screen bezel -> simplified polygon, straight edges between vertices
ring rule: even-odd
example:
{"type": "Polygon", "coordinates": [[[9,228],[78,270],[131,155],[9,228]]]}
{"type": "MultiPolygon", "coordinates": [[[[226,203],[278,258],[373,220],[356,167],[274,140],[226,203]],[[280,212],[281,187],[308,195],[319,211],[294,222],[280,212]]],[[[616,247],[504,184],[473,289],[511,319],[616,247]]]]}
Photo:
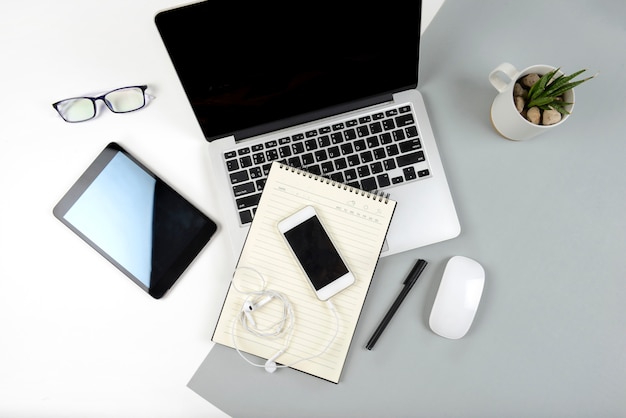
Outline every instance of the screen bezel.
{"type": "Polygon", "coordinates": [[[112,142],[102,151],[68,191],[53,209],[54,216],[117,268],[142,289],[156,299],[161,298],[174,284],[209,241],[218,229],[217,224],[198,209],[124,149],[118,143],[112,142]],[[178,254],[164,271],[160,275],[150,278],[150,286],[146,285],[123,265],[93,241],[82,231],[66,218],[67,214],[89,188],[98,176],[120,152],[146,174],[153,178],[159,186],[178,199],[177,203],[182,204],[201,225],[194,235],[186,237],[186,245],[182,248],[172,249],[172,251],[178,250],[178,254]]]}

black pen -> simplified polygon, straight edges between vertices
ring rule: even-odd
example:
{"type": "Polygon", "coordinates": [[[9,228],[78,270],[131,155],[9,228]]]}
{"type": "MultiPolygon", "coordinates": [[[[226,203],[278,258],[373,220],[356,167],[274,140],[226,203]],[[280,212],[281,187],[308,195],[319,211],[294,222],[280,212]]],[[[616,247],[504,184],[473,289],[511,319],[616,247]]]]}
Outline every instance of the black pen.
{"type": "Polygon", "coordinates": [[[419,259],[414,266],[404,282],[404,287],[383,319],[368,342],[366,346],[368,350],[372,349],[380,336],[401,304],[417,280],[427,264],[426,260],[419,259]]]}

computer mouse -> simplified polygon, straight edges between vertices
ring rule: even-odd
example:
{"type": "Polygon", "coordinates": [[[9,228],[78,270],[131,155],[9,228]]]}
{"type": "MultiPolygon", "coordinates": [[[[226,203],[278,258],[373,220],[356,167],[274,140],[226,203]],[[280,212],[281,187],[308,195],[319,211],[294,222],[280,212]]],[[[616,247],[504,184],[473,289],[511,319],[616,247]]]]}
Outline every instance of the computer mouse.
{"type": "Polygon", "coordinates": [[[451,339],[459,339],[466,335],[473,321],[482,296],[485,278],[485,272],[482,266],[475,260],[462,256],[454,256],[448,260],[434,301],[429,320],[429,324],[432,331],[443,337],[451,339]]]}

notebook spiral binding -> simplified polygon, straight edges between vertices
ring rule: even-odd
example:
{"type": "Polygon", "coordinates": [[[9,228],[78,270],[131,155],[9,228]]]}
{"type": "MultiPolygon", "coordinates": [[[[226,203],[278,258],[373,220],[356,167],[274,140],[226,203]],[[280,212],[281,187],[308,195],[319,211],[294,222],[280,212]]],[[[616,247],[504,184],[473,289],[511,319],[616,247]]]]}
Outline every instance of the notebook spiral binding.
{"type": "Polygon", "coordinates": [[[279,168],[292,171],[296,173],[330,185],[334,187],[340,187],[353,193],[361,194],[363,196],[387,204],[391,195],[380,190],[366,191],[360,189],[321,175],[314,174],[306,171],[306,167],[301,168],[297,168],[284,164],[280,163],[279,168]]]}

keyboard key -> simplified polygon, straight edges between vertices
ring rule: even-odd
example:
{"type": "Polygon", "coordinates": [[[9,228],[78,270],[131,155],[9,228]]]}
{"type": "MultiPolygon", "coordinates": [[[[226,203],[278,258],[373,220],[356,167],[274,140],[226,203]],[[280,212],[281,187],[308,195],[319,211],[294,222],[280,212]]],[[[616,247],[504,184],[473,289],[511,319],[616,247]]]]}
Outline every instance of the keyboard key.
{"type": "Polygon", "coordinates": [[[226,159],[230,159],[236,157],[237,154],[236,151],[229,151],[224,153],[224,158],[226,159]]]}
{"type": "Polygon", "coordinates": [[[383,128],[380,122],[375,122],[369,125],[369,129],[372,134],[378,134],[382,132],[383,132],[383,128]]]}
{"type": "Polygon", "coordinates": [[[333,132],[339,130],[344,129],[344,123],[339,123],[332,125],[333,132]]]}
{"type": "Polygon", "coordinates": [[[398,114],[398,110],[396,109],[390,109],[385,112],[385,114],[387,117],[391,117],[396,115],[398,114]]]}
{"type": "Polygon", "coordinates": [[[390,133],[386,132],[384,133],[382,133],[379,137],[381,145],[384,145],[389,144],[394,141],[390,133]]]}
{"type": "Polygon", "coordinates": [[[395,122],[397,126],[401,127],[413,124],[415,123],[414,120],[413,115],[414,114],[410,113],[408,114],[400,115],[395,118],[395,122]]]}
{"type": "Polygon", "coordinates": [[[316,165],[311,165],[306,167],[306,170],[311,173],[316,175],[320,175],[321,174],[321,170],[319,165],[315,164],[316,165]]]}
{"type": "Polygon", "coordinates": [[[379,160],[380,160],[386,157],[387,156],[385,151],[384,148],[380,147],[373,150],[373,153],[374,159],[379,160]]]}
{"type": "Polygon", "coordinates": [[[429,170],[427,169],[423,170],[418,171],[418,177],[424,177],[429,175],[429,170]]]}
{"type": "Polygon", "coordinates": [[[406,181],[408,181],[413,180],[417,178],[417,174],[412,166],[410,166],[403,169],[403,174],[406,181]]]}
{"type": "Polygon", "coordinates": [[[367,164],[373,161],[373,159],[374,159],[372,154],[371,151],[367,150],[359,154],[361,162],[364,164],[367,164]]]}
{"type": "Polygon", "coordinates": [[[246,147],[245,147],[243,148],[242,148],[237,151],[238,155],[245,155],[250,153],[251,152],[250,148],[246,147]]]}
{"type": "Polygon", "coordinates": [[[352,140],[356,138],[357,138],[357,131],[356,131],[353,129],[347,129],[347,130],[343,132],[345,141],[346,140],[352,140]]]}
{"type": "Polygon", "coordinates": [[[351,143],[345,143],[340,146],[342,154],[343,155],[345,155],[352,154],[354,151],[351,143]]]}
{"type": "Polygon", "coordinates": [[[344,138],[342,132],[335,132],[337,133],[332,133],[330,137],[331,137],[331,141],[333,144],[337,144],[343,142],[344,140],[344,138]]]}
{"type": "Polygon", "coordinates": [[[328,135],[323,135],[318,138],[318,144],[320,148],[324,147],[328,147],[330,144],[330,139],[328,135]]]}
{"type": "Polygon", "coordinates": [[[276,140],[272,140],[265,143],[265,148],[267,149],[272,148],[277,146],[277,142],[276,140]]]}
{"type": "Polygon", "coordinates": [[[358,176],[361,177],[366,177],[370,175],[371,174],[368,166],[359,166],[357,169],[358,176]]]}
{"type": "Polygon", "coordinates": [[[377,183],[374,177],[368,177],[370,178],[362,179],[361,182],[361,188],[366,191],[373,191],[377,189],[377,183]]]}
{"type": "Polygon", "coordinates": [[[370,166],[372,174],[378,174],[382,172],[383,172],[383,166],[381,162],[376,162],[370,165],[370,166]]]}
{"type": "Polygon", "coordinates": [[[335,172],[330,175],[330,177],[331,179],[338,182],[344,183],[345,181],[345,179],[342,172],[335,172]]]}
{"type": "Polygon", "coordinates": [[[284,146],[279,148],[278,153],[280,158],[284,159],[292,155],[291,150],[289,146],[284,146]]]}
{"type": "Polygon", "coordinates": [[[371,122],[372,119],[371,116],[363,116],[365,117],[361,117],[358,119],[359,123],[363,124],[371,122]]]}
{"type": "Polygon", "coordinates": [[[256,184],[257,191],[262,192],[265,186],[266,182],[266,178],[264,178],[256,180],[255,184],[256,184]]]}
{"type": "Polygon", "coordinates": [[[244,209],[252,207],[257,205],[260,199],[261,193],[257,193],[257,194],[250,195],[242,197],[238,199],[236,199],[236,202],[238,209],[244,209]]]}
{"type": "Polygon", "coordinates": [[[248,183],[238,184],[233,186],[233,191],[235,196],[241,196],[247,194],[252,193],[256,191],[255,186],[253,182],[246,182],[248,183]]]}
{"type": "Polygon", "coordinates": [[[421,148],[421,144],[419,140],[417,139],[412,139],[414,140],[409,140],[399,143],[399,147],[402,153],[403,152],[404,153],[416,150],[421,148]]]}
{"type": "Polygon", "coordinates": [[[394,169],[397,167],[394,159],[388,159],[384,161],[383,162],[383,166],[384,166],[386,171],[389,171],[394,169]]]}
{"type": "Polygon", "coordinates": [[[362,151],[366,149],[366,144],[365,140],[361,139],[358,140],[353,142],[354,150],[356,152],[362,151]]]}
{"type": "Polygon", "coordinates": [[[305,148],[307,151],[311,151],[317,149],[317,141],[314,139],[309,139],[304,142],[305,148]]]}
{"type": "Polygon", "coordinates": [[[227,169],[229,172],[232,171],[239,169],[239,164],[237,160],[228,160],[227,162],[226,160],[227,169]]]}
{"type": "Polygon", "coordinates": [[[321,170],[323,175],[328,175],[334,171],[334,167],[332,162],[328,161],[321,164],[321,170]]]}
{"type": "Polygon", "coordinates": [[[253,152],[257,152],[263,150],[263,145],[261,144],[256,144],[258,145],[253,145],[251,148],[253,152]]]}
{"type": "Polygon", "coordinates": [[[367,139],[367,144],[368,148],[374,148],[379,146],[379,140],[377,136],[372,136],[368,138],[367,139]]]}
{"type": "Polygon", "coordinates": [[[376,177],[379,187],[379,188],[383,188],[389,186],[391,183],[389,177],[389,175],[385,173],[377,176],[376,177]]]}
{"type": "Polygon", "coordinates": [[[386,151],[389,156],[394,156],[399,154],[399,150],[396,144],[392,144],[385,147],[386,151]]]}
{"type": "Polygon", "coordinates": [[[328,157],[331,158],[335,158],[340,156],[340,152],[339,147],[335,146],[334,146],[327,149],[328,157]]]}
{"type": "Polygon", "coordinates": [[[253,162],[252,163],[252,158],[249,156],[244,156],[244,157],[239,158],[241,167],[244,168],[252,166],[253,162]]]}
{"type": "Polygon", "coordinates": [[[309,154],[303,154],[301,157],[303,166],[308,166],[314,163],[315,161],[314,157],[312,153],[307,153],[309,154]]]}
{"type": "Polygon", "coordinates": [[[353,167],[358,166],[360,163],[359,155],[353,154],[348,156],[347,157],[348,166],[353,167]]]}
{"type": "Polygon", "coordinates": [[[357,173],[355,169],[349,169],[344,172],[345,181],[348,182],[350,182],[356,180],[357,178],[357,173]]]}
{"type": "Polygon", "coordinates": [[[345,158],[339,158],[334,161],[335,166],[337,170],[342,170],[346,168],[347,168],[347,162],[345,158]]]}
{"type": "Polygon", "coordinates": [[[299,142],[292,144],[292,149],[294,154],[300,154],[304,152],[304,147],[303,143],[299,142]]]}
{"type": "Polygon", "coordinates": [[[305,133],[305,137],[308,138],[314,137],[317,136],[317,130],[310,130],[305,133]]]}
{"type": "Polygon", "coordinates": [[[279,159],[278,151],[275,149],[271,149],[266,151],[267,161],[274,161],[278,159],[279,159]]]}
{"type": "Polygon", "coordinates": [[[326,151],[327,150],[322,149],[321,150],[317,150],[314,154],[316,162],[319,162],[327,160],[328,158],[326,151]]]}
{"type": "Polygon", "coordinates": [[[352,127],[357,125],[358,124],[357,120],[353,119],[354,120],[350,120],[346,122],[346,126],[348,127],[352,127]]]}
{"type": "Polygon", "coordinates": [[[402,155],[396,158],[399,167],[402,167],[408,165],[413,164],[424,161],[425,159],[423,151],[418,151],[413,153],[402,155]]]}
{"type": "Polygon", "coordinates": [[[405,130],[407,138],[411,138],[419,136],[418,135],[417,127],[414,125],[413,125],[405,128],[405,130]]]}
{"type": "Polygon", "coordinates": [[[235,172],[230,174],[230,180],[232,184],[235,184],[247,181],[249,180],[249,177],[247,171],[243,171],[235,172]]]}
{"type": "Polygon", "coordinates": [[[254,165],[259,165],[264,163],[265,162],[265,158],[263,154],[261,153],[255,153],[252,158],[254,165]]]}
{"type": "Polygon", "coordinates": [[[360,137],[364,137],[370,135],[369,129],[367,125],[362,125],[364,126],[359,126],[357,129],[357,135],[360,137]]]}
{"type": "Polygon", "coordinates": [[[403,130],[397,129],[399,130],[394,130],[392,133],[392,135],[394,139],[394,141],[400,141],[406,139],[406,137],[403,130]]]}
{"type": "Polygon", "coordinates": [[[382,125],[383,123],[383,128],[386,130],[390,130],[395,129],[396,126],[395,125],[393,120],[391,119],[385,119],[387,120],[383,120],[382,125]]]}
{"type": "Polygon", "coordinates": [[[287,164],[292,167],[298,168],[302,167],[302,163],[300,158],[299,156],[296,156],[292,157],[287,160],[287,164]]]}
{"type": "Polygon", "coordinates": [[[253,218],[251,210],[246,210],[239,212],[240,218],[241,223],[244,225],[251,222],[253,218]]]}
{"type": "Polygon", "coordinates": [[[251,179],[254,179],[259,178],[263,176],[263,172],[261,167],[253,167],[249,169],[249,175],[251,179]]]}
{"type": "Polygon", "coordinates": [[[331,132],[331,128],[327,126],[325,127],[323,127],[319,129],[319,133],[322,134],[326,134],[331,132]]]}
{"type": "Polygon", "coordinates": [[[384,118],[385,117],[383,113],[381,112],[380,112],[372,115],[373,120],[379,120],[384,118]]]}

